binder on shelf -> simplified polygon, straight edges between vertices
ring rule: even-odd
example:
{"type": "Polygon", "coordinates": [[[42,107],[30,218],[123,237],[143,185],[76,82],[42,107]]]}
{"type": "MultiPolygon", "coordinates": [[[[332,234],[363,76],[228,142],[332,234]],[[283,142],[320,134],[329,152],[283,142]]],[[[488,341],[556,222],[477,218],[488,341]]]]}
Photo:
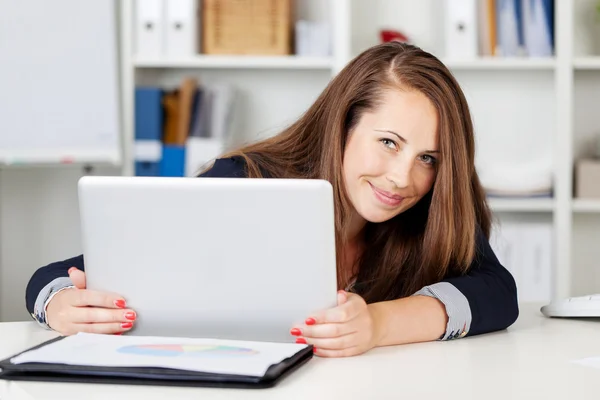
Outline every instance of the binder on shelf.
{"type": "Polygon", "coordinates": [[[164,177],[181,177],[185,176],[186,147],[179,145],[172,145],[164,144],[162,150],[162,157],[160,161],[159,174],[164,177]]]}
{"type": "Polygon", "coordinates": [[[135,53],[138,57],[151,58],[158,58],[163,55],[164,51],[165,32],[164,19],[164,5],[163,0],[135,0],[135,30],[136,36],[135,45],[135,53]]]}
{"type": "Polygon", "coordinates": [[[527,223],[523,222],[515,223],[506,222],[499,226],[495,226],[490,237],[490,245],[499,261],[511,274],[515,280],[517,287],[518,300],[524,302],[545,302],[550,301],[552,288],[552,235],[553,229],[551,223],[527,223]]]}
{"type": "Polygon", "coordinates": [[[517,10],[520,9],[520,0],[496,0],[497,12],[497,35],[500,55],[506,57],[512,57],[522,55],[524,55],[524,48],[521,46],[519,38],[519,23],[517,10]]]}
{"type": "Polygon", "coordinates": [[[166,119],[164,137],[164,144],[171,145],[184,146],[189,134],[192,117],[192,110],[198,86],[197,81],[193,78],[185,78],[178,89],[168,93],[163,98],[163,102],[165,109],[166,119]]]}
{"type": "Polygon", "coordinates": [[[523,26],[524,40],[529,56],[534,57],[549,57],[553,55],[554,39],[554,26],[553,22],[554,16],[554,5],[553,0],[523,0],[523,26]]]}
{"type": "Polygon", "coordinates": [[[179,0],[175,1],[166,1],[166,33],[165,52],[168,57],[187,57],[192,56],[198,53],[197,0],[179,0]]]}
{"type": "Polygon", "coordinates": [[[134,122],[135,140],[134,146],[135,176],[158,176],[159,172],[159,165],[162,155],[162,138],[164,115],[162,104],[163,90],[157,87],[136,87],[135,92],[134,122]]]}
{"type": "Polygon", "coordinates": [[[477,19],[478,11],[477,0],[446,0],[445,27],[445,43],[446,57],[452,59],[475,59],[478,55],[478,30],[477,19]]]}
{"type": "Polygon", "coordinates": [[[225,340],[185,338],[137,337],[78,333],[71,336],[59,336],[0,361],[0,379],[11,381],[32,381],[109,384],[204,387],[239,388],[266,388],[274,386],[313,358],[313,346],[287,343],[268,343],[225,340]],[[177,356],[183,352],[188,353],[188,357],[177,356]]]}

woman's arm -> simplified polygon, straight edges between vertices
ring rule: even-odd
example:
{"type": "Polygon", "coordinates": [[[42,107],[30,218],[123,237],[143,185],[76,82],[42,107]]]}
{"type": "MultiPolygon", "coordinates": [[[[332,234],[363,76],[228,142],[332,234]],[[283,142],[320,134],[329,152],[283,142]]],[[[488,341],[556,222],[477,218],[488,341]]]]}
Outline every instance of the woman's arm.
{"type": "Polygon", "coordinates": [[[447,340],[505,329],[514,323],[518,317],[517,289],[514,279],[508,270],[502,266],[495,255],[482,231],[477,229],[476,255],[468,274],[450,278],[424,288],[411,297],[369,305],[382,345],[442,339],[447,340]]]}
{"type": "Polygon", "coordinates": [[[437,340],[445,334],[448,317],[443,303],[435,298],[426,296],[413,296],[407,298],[370,304],[368,308],[373,319],[375,335],[375,347],[437,340]]]}

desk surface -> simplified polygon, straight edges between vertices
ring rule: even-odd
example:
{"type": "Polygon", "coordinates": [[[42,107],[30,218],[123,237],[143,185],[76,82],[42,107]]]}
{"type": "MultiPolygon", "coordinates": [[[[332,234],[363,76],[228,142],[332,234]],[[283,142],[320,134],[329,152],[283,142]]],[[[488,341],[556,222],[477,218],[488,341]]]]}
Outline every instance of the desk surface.
{"type": "MultiPolygon", "coordinates": [[[[519,399],[523,398],[558,399],[598,399],[600,391],[600,369],[579,365],[572,361],[594,356],[600,357],[600,320],[570,320],[546,319],[539,312],[539,305],[522,305],[519,320],[506,331],[446,342],[433,342],[375,349],[361,356],[338,359],[323,359],[316,357],[273,389],[251,390],[167,387],[18,382],[0,381],[0,398],[15,399],[101,399],[114,398],[141,399],[186,398],[193,399],[345,399],[425,398],[430,399],[519,399]]],[[[0,358],[3,359],[54,336],[52,332],[44,331],[32,322],[0,323],[0,358]]]]}

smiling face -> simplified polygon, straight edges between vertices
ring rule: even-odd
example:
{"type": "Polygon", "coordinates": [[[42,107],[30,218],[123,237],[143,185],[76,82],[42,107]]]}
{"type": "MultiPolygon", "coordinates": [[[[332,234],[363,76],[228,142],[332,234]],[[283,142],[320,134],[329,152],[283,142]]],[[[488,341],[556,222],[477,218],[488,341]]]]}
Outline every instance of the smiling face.
{"type": "Polygon", "coordinates": [[[347,193],[358,217],[367,221],[376,223],[388,220],[412,207],[429,192],[436,178],[436,164],[439,160],[438,122],[436,109],[426,96],[415,90],[386,90],[378,108],[363,114],[355,127],[349,133],[343,159],[343,171],[347,193]]]}

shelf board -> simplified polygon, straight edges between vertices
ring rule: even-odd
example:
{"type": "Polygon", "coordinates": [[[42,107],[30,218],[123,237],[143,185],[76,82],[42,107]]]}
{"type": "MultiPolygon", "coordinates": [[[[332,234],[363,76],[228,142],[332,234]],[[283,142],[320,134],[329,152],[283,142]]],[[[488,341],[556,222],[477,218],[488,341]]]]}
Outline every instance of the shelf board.
{"type": "Polygon", "coordinates": [[[583,213],[600,213],[600,199],[596,200],[592,199],[574,199],[573,201],[572,208],[574,212],[583,213]]]}
{"type": "Polygon", "coordinates": [[[282,56],[241,56],[199,55],[194,57],[182,58],[164,58],[158,59],[138,58],[134,58],[134,66],[140,68],[202,68],[225,69],[300,69],[331,70],[333,66],[333,59],[329,57],[282,56]]]}
{"type": "Polygon", "coordinates": [[[574,68],[580,70],[600,70],[600,56],[588,56],[586,57],[576,57],[573,62],[574,68]]]}
{"type": "Polygon", "coordinates": [[[489,197],[487,200],[489,205],[493,212],[552,212],[554,208],[554,200],[550,198],[536,198],[532,199],[522,198],[505,198],[489,197]]]}
{"type": "Polygon", "coordinates": [[[551,70],[555,68],[556,62],[554,58],[520,58],[480,57],[480,58],[469,60],[454,60],[450,59],[442,60],[450,69],[459,70],[551,70]]]}

